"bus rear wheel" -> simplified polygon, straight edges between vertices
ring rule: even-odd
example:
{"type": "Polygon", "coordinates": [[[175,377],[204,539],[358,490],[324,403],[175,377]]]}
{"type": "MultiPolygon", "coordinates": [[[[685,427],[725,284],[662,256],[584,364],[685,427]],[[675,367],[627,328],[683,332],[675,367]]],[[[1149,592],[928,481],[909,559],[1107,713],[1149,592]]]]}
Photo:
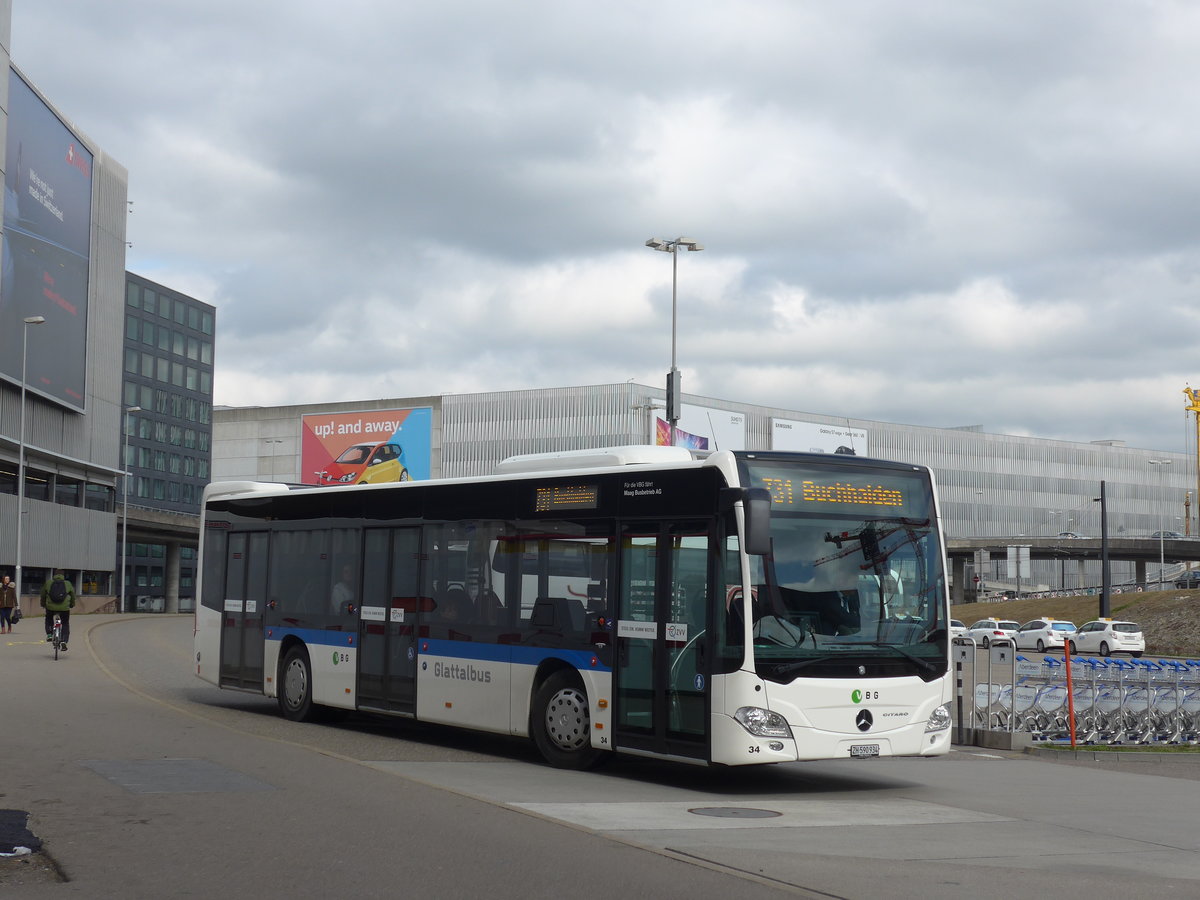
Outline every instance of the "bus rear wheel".
{"type": "Polygon", "coordinates": [[[605,752],[591,747],[591,726],[588,698],[581,680],[574,672],[558,671],[547,678],[535,692],[531,708],[530,733],[536,747],[546,761],[558,768],[581,770],[592,767],[602,760],[605,752]]]}
{"type": "Polygon", "coordinates": [[[293,721],[310,721],[314,718],[315,710],[312,698],[312,673],[310,660],[307,651],[301,646],[294,646],[286,653],[280,673],[278,699],[281,712],[284,717],[293,721]]]}

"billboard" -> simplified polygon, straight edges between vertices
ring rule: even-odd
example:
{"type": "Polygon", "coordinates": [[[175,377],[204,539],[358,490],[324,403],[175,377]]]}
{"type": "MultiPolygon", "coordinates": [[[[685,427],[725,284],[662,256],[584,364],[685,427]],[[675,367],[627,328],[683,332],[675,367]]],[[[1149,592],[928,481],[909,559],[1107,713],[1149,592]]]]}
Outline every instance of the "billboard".
{"type": "Polygon", "coordinates": [[[431,466],[432,408],[422,408],[312,414],[301,416],[301,481],[306,484],[323,485],[374,483],[429,479],[431,466]]]}
{"type": "MultiPolygon", "coordinates": [[[[741,413],[683,404],[676,428],[675,445],[695,450],[745,450],[745,415],[741,413]]],[[[654,444],[664,446],[670,444],[670,426],[668,421],[656,416],[654,444]]]]}
{"type": "Polygon", "coordinates": [[[17,73],[10,68],[0,289],[0,375],[17,382],[21,378],[23,333],[28,332],[26,367],[28,388],[81,411],[85,406],[88,297],[91,233],[93,155],[17,73]],[[46,323],[25,328],[23,318],[43,315],[46,323]]]}
{"type": "Polygon", "coordinates": [[[868,439],[866,430],[850,427],[772,418],[772,449],[778,451],[829,453],[856,455],[867,455],[868,439]]]}

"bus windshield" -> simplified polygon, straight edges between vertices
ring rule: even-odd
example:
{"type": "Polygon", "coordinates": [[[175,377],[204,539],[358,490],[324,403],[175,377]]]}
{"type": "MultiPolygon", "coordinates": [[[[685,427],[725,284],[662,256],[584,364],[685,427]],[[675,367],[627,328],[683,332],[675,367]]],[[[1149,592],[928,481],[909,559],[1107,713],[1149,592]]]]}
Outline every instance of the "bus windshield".
{"type": "Polygon", "coordinates": [[[944,573],[930,480],[923,470],[895,467],[869,470],[801,463],[785,464],[747,464],[750,485],[771,490],[771,555],[752,558],[752,630],[756,668],[763,677],[786,683],[799,676],[854,677],[865,664],[871,674],[916,674],[928,680],[945,674],[947,662],[947,617],[944,573]]]}

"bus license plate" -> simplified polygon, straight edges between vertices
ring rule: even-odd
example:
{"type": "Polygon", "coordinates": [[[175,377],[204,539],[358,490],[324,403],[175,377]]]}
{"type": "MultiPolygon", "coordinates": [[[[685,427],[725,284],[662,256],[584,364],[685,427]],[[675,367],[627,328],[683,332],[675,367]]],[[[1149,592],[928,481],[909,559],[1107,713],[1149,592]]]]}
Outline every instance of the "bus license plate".
{"type": "Polygon", "coordinates": [[[869,758],[878,757],[880,753],[880,744],[859,744],[850,746],[850,758],[869,758]]]}

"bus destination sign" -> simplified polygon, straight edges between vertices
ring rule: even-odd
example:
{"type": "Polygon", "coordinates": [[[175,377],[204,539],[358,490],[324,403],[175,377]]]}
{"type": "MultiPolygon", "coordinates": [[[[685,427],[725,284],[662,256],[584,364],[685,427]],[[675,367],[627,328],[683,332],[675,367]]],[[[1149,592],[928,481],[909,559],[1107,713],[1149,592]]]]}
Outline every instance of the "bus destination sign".
{"type": "Polygon", "coordinates": [[[820,511],[835,513],[876,515],[890,517],[927,516],[931,507],[931,499],[919,473],[882,469],[871,471],[859,466],[855,471],[838,471],[835,466],[793,465],[754,461],[748,465],[749,485],[766,489],[770,494],[772,508],[781,511],[820,511]]]}
{"type": "Polygon", "coordinates": [[[539,513],[561,510],[593,510],[598,508],[599,492],[597,484],[558,484],[535,487],[534,504],[534,512],[539,513]]]}

